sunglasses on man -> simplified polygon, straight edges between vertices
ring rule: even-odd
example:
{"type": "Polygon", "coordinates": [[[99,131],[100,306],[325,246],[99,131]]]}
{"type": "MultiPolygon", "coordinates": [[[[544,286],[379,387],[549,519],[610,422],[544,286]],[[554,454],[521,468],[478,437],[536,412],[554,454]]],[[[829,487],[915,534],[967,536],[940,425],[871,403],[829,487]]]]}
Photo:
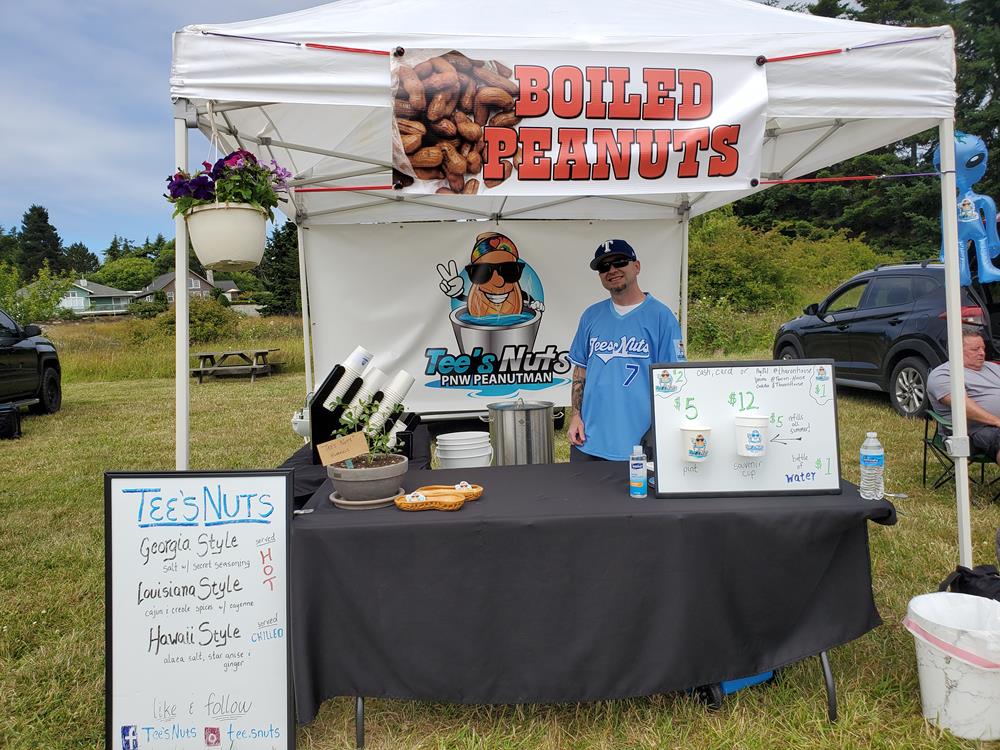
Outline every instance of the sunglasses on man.
{"type": "Polygon", "coordinates": [[[627,258],[620,257],[613,260],[611,260],[598,264],[596,268],[597,272],[602,275],[608,272],[612,268],[621,269],[629,265],[632,261],[627,258]]]}
{"type": "Polygon", "coordinates": [[[494,272],[498,273],[503,281],[510,283],[517,282],[521,277],[525,263],[521,260],[498,263],[490,263],[480,262],[466,265],[465,269],[472,283],[481,285],[487,283],[492,277],[494,272]]]}

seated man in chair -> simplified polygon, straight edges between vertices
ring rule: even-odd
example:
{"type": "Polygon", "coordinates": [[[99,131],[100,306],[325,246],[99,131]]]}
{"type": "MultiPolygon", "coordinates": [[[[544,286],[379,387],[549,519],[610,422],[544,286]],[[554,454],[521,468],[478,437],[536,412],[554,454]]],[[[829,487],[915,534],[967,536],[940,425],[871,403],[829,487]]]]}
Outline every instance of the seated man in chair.
{"type": "MultiPolygon", "coordinates": [[[[994,457],[1000,464],[1000,388],[1000,365],[986,361],[986,352],[984,336],[980,328],[971,326],[962,326],[962,341],[966,396],[966,410],[969,435],[972,451],[994,457]]],[[[932,409],[951,421],[951,394],[950,385],[951,363],[946,361],[932,371],[928,380],[928,391],[932,409]]]]}

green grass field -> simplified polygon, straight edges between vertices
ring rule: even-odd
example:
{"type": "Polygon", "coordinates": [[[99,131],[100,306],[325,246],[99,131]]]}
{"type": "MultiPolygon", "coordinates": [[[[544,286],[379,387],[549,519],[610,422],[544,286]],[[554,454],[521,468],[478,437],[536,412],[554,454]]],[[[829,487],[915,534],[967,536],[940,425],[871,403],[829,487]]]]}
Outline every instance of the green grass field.
{"type": "MultiPolygon", "coordinates": [[[[172,345],[125,346],[124,322],[59,326],[48,331],[62,351],[65,371],[63,409],[54,416],[25,418],[22,439],[0,444],[0,728],[0,749],[17,750],[103,747],[104,673],[103,471],[110,470],[162,470],[174,467],[172,345]]],[[[401,748],[630,750],[634,748],[968,748],[988,745],[961,741],[930,727],[921,717],[912,637],[899,625],[910,596],[931,590],[957,563],[955,504],[951,485],[931,493],[920,486],[922,423],[897,417],[882,396],[846,390],[839,400],[841,460],[846,479],[857,481],[857,452],[866,430],[878,430],[887,451],[887,490],[909,495],[895,502],[901,513],[896,527],[870,526],[875,596],[885,624],[870,634],[830,653],[838,688],[841,719],[835,726],[826,722],[824,690],[817,658],[787,668],[779,683],[731,695],[722,711],[714,714],[683,695],[583,704],[489,707],[367,700],[367,747],[377,750],[401,748]]],[[[206,469],[274,468],[301,444],[288,422],[304,398],[301,343],[290,319],[275,326],[272,338],[255,331],[252,343],[281,347],[287,371],[271,378],[212,380],[191,387],[191,468],[206,469]]],[[[353,748],[353,699],[327,701],[315,723],[299,729],[299,748],[353,748]]],[[[993,537],[1000,522],[1000,505],[989,505],[986,491],[974,489],[980,505],[972,512],[975,562],[994,562],[993,537]]],[[[565,456],[565,435],[560,435],[560,453],[565,456]]]]}

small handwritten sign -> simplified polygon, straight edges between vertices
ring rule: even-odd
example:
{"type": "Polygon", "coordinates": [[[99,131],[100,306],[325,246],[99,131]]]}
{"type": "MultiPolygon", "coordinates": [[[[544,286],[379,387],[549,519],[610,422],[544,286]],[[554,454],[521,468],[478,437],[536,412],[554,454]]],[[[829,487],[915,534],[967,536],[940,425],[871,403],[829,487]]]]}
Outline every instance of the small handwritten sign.
{"type": "Polygon", "coordinates": [[[316,445],[322,465],[326,466],[341,461],[354,458],[369,453],[369,447],[363,432],[357,432],[316,445]]]}
{"type": "Polygon", "coordinates": [[[106,747],[128,749],[293,748],[295,744],[290,676],[288,550],[292,491],[290,470],[261,472],[174,472],[155,474],[107,473],[105,477],[106,651],[106,747]]]}

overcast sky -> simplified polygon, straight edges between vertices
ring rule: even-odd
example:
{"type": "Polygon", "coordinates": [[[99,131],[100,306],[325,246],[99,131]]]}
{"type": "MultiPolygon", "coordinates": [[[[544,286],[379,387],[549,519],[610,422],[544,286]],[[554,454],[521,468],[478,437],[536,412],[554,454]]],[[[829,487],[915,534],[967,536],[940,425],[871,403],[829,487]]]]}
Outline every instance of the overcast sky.
{"type": "MultiPolygon", "coordinates": [[[[26,2],[2,0],[4,13],[0,31],[0,103],[0,147],[6,158],[0,174],[0,227],[19,226],[23,213],[33,203],[45,206],[65,245],[80,241],[100,254],[116,233],[138,243],[160,232],[172,238],[171,208],[162,197],[166,177],[173,171],[173,127],[168,85],[172,32],[188,24],[229,22],[279,14],[321,4],[320,0],[31,0],[26,2]]],[[[196,133],[190,140],[190,164],[197,164],[208,156],[208,142],[196,133]]]]}
{"type": "MultiPolygon", "coordinates": [[[[0,102],[0,148],[6,157],[0,175],[0,224],[6,229],[19,225],[24,212],[32,203],[45,206],[65,245],[81,241],[96,253],[105,250],[115,232],[138,243],[158,232],[172,238],[171,208],[162,197],[166,177],[173,169],[173,127],[168,85],[172,32],[188,24],[236,21],[278,14],[321,4],[315,0],[36,0],[25,3],[3,0],[3,22],[0,26],[0,102]]],[[[198,164],[207,154],[208,142],[196,133],[191,139],[191,163],[198,164]]]]}

